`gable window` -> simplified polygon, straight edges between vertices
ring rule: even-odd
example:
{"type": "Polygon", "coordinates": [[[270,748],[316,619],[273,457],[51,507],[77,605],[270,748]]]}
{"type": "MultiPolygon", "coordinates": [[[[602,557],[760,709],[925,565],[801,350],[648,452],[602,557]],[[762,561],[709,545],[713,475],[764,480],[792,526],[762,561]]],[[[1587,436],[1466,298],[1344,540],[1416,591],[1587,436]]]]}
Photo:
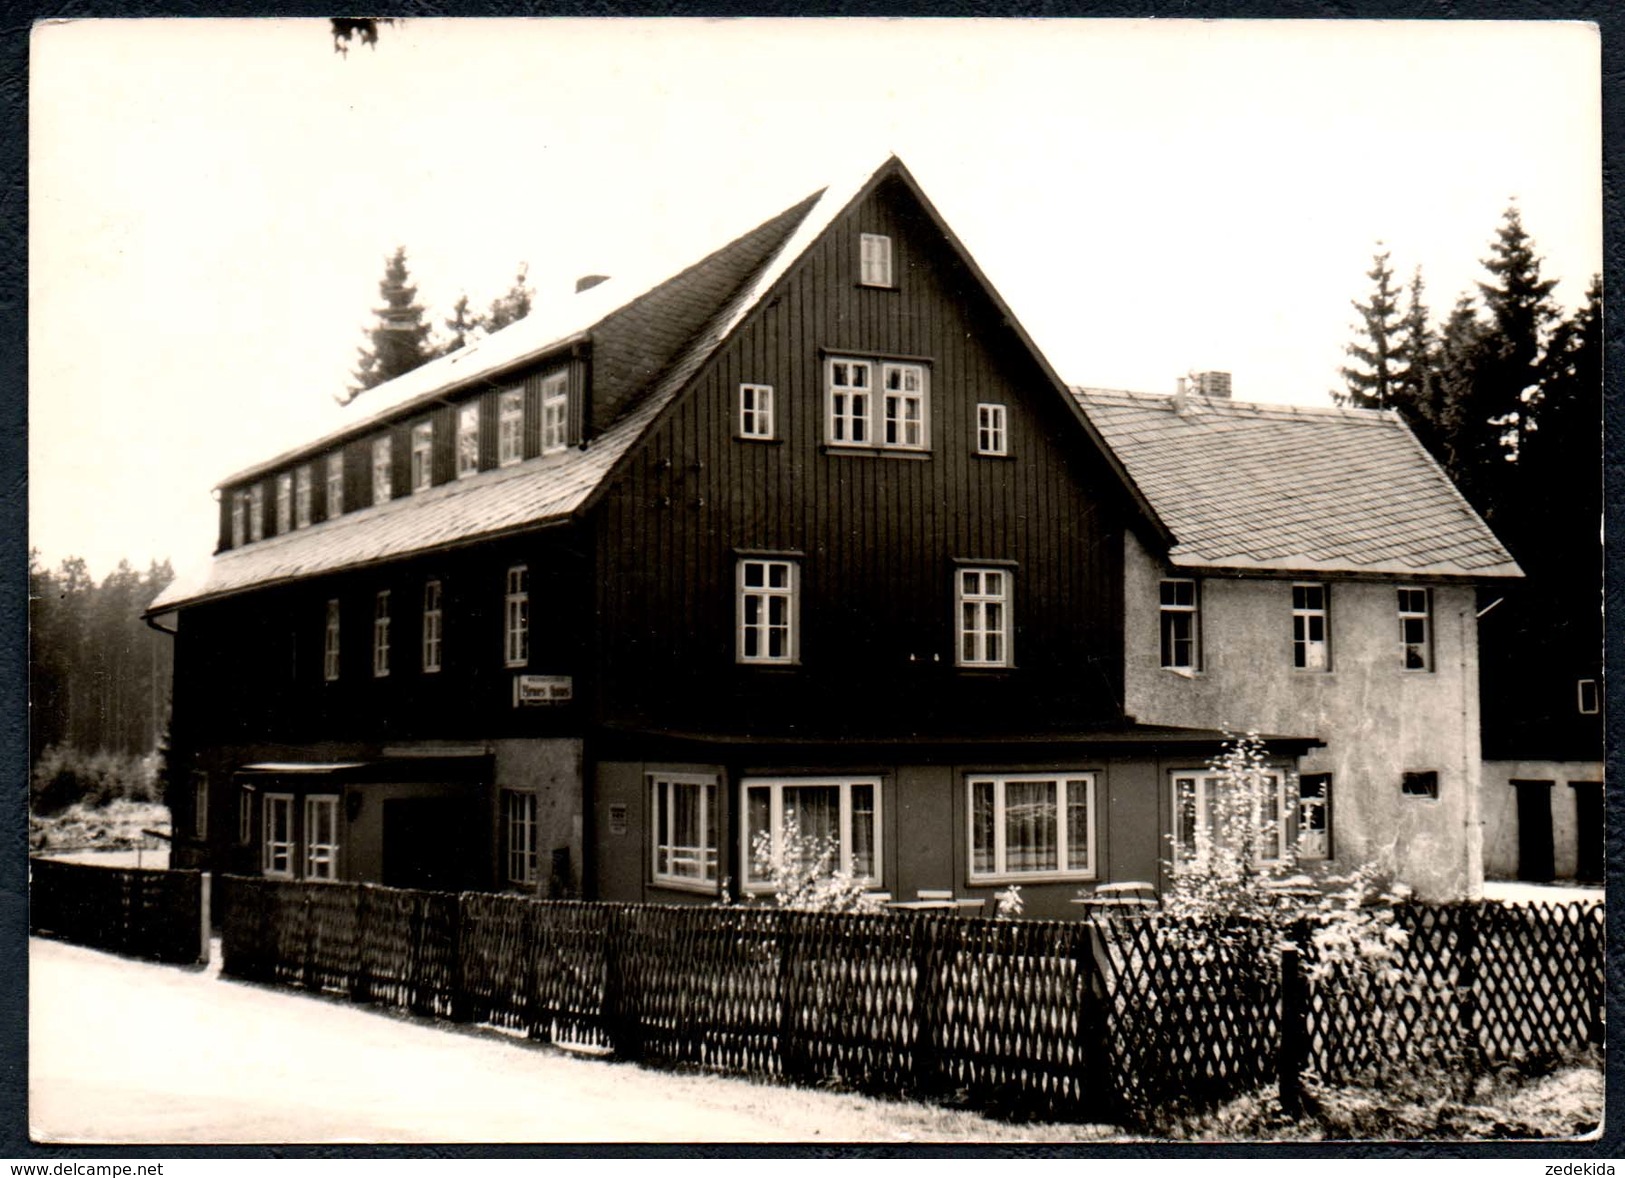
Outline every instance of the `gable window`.
{"type": "Polygon", "coordinates": [[[1324,671],[1330,669],[1328,592],[1325,584],[1293,584],[1292,589],[1294,666],[1303,669],[1324,671]]]}
{"type": "Polygon", "coordinates": [[[653,879],[658,882],[680,885],[716,884],[718,876],[718,785],[715,777],[668,774],[650,775],[654,818],[653,879]]]}
{"type": "Polygon", "coordinates": [[[427,673],[437,672],[441,669],[442,647],[442,589],[440,580],[431,580],[425,583],[423,605],[422,638],[422,670],[427,673]]]}
{"type": "Polygon", "coordinates": [[[392,497],[393,452],[391,436],[386,436],[374,440],[372,447],[372,480],[374,505],[380,505],[388,502],[392,497]]]}
{"type": "Polygon", "coordinates": [[[1431,639],[1431,610],[1430,591],[1425,588],[1399,588],[1397,592],[1402,664],[1405,670],[1433,670],[1431,639]]]}
{"type": "Polygon", "coordinates": [[[827,440],[831,445],[876,447],[881,449],[922,451],[929,448],[929,373],[923,364],[832,358],[826,361],[827,415],[827,440]],[[877,401],[874,388],[878,369],[880,395],[877,401]]]}
{"type": "Polygon", "coordinates": [[[425,421],[414,424],[411,433],[411,488],[414,494],[428,489],[432,486],[433,476],[433,433],[432,422],[425,421]]]}
{"type": "Polygon", "coordinates": [[[1007,876],[1092,878],[1095,873],[1095,837],[1094,774],[1068,773],[1059,775],[974,775],[968,778],[971,858],[970,879],[995,882],[1007,876]]]}
{"type": "Polygon", "coordinates": [[[760,891],[770,886],[768,864],[788,860],[803,868],[812,865],[826,841],[837,849],[831,867],[866,881],[880,878],[880,778],[863,778],[793,778],[780,780],[747,778],[742,781],[744,824],[741,849],[747,890],[760,891]]]}
{"type": "Polygon", "coordinates": [[[1273,771],[1260,774],[1254,789],[1239,785],[1224,775],[1208,772],[1176,772],[1172,774],[1175,854],[1176,867],[1192,863],[1220,843],[1242,835],[1256,837],[1260,844],[1253,849],[1253,857],[1262,863],[1284,859],[1288,845],[1286,780],[1282,774],[1273,771]]]}
{"type": "Polygon", "coordinates": [[[373,673],[375,677],[386,677],[389,673],[390,651],[390,591],[384,590],[376,593],[373,635],[373,673]]]}
{"type": "Polygon", "coordinates": [[[1598,686],[1597,681],[1593,679],[1579,679],[1577,683],[1577,706],[1580,714],[1593,715],[1599,713],[1600,705],[1598,686]]]}
{"type": "Polygon", "coordinates": [[[774,435],[774,395],[772,386],[746,383],[739,386],[739,437],[753,439],[772,439],[774,435]]]}
{"type": "Polygon", "coordinates": [[[313,478],[310,466],[300,466],[295,473],[295,526],[302,529],[311,525],[312,516],[313,478]]]}
{"type": "Polygon", "coordinates": [[[1160,584],[1161,666],[1168,669],[1195,670],[1199,668],[1199,616],[1196,581],[1188,579],[1164,579],[1160,584]]]}
{"type": "Polygon", "coordinates": [[[294,799],[292,794],[266,794],[263,803],[262,868],[264,876],[275,878],[292,878],[294,870],[294,799]]]}
{"type": "Polygon", "coordinates": [[[208,832],[208,777],[205,771],[193,771],[192,778],[194,793],[194,833],[199,840],[206,839],[208,832]]]}
{"type": "Polygon", "coordinates": [[[498,432],[498,465],[506,466],[520,462],[523,456],[523,445],[522,441],[524,408],[524,393],[522,389],[511,389],[501,393],[499,397],[498,432]]]}
{"type": "Polygon", "coordinates": [[[893,285],[892,262],[892,239],[885,235],[862,233],[860,237],[860,284],[868,286],[889,287],[893,285]]]}
{"type": "Polygon", "coordinates": [[[505,662],[507,666],[524,666],[528,661],[528,622],[529,606],[527,565],[513,566],[507,571],[504,609],[505,629],[505,662]]]}
{"type": "Polygon", "coordinates": [[[336,880],[339,847],[338,826],[338,795],[308,795],[305,800],[305,840],[306,846],[304,876],[308,880],[336,880]]]}
{"type": "Polygon", "coordinates": [[[338,518],[344,511],[344,460],[342,451],[329,455],[326,461],[326,519],[338,518]]]}
{"type": "Polygon", "coordinates": [[[1407,771],[1402,774],[1401,790],[1403,796],[1419,797],[1437,799],[1439,795],[1438,771],[1428,770],[1426,771],[1407,771]]]}
{"type": "Polygon", "coordinates": [[[563,451],[568,446],[568,374],[561,372],[548,377],[542,382],[540,403],[541,415],[541,449],[543,454],[563,451]]]}
{"type": "Polygon", "coordinates": [[[979,403],[977,407],[977,454],[989,456],[1007,456],[1006,424],[1007,414],[1006,405],[994,403],[979,403]]]}
{"type": "Polygon", "coordinates": [[[330,599],[326,605],[326,614],[324,638],[324,657],[323,662],[325,681],[335,681],[339,678],[340,668],[340,602],[336,599],[330,599]]]}
{"type": "Polygon", "coordinates": [[[253,803],[255,795],[248,787],[242,787],[238,793],[238,840],[239,844],[246,846],[252,842],[252,819],[253,803]]]}
{"type": "Polygon", "coordinates": [[[1332,803],[1332,776],[1328,774],[1302,774],[1298,780],[1298,826],[1297,855],[1299,859],[1326,859],[1331,857],[1332,803]]]}
{"type": "Polygon", "coordinates": [[[927,408],[925,369],[919,365],[885,364],[882,368],[884,393],[883,402],[884,429],[881,438],[881,446],[907,449],[923,449],[928,445],[926,412],[927,408]]]}
{"type": "Polygon", "coordinates": [[[866,361],[830,360],[828,366],[829,442],[836,444],[869,445],[870,441],[869,417],[872,398],[872,365],[866,361]]]}
{"type": "Polygon", "coordinates": [[[232,547],[240,547],[246,542],[247,528],[248,493],[240,490],[233,493],[232,500],[231,527],[232,547]]]}
{"type": "Polygon", "coordinates": [[[285,472],[278,475],[276,481],[276,529],[278,534],[284,534],[292,529],[292,503],[293,493],[291,472],[285,472]]]}
{"type": "Polygon", "coordinates": [[[793,663],[797,657],[797,565],[789,560],[748,558],[739,560],[737,594],[737,658],[741,663],[793,663]]]}
{"type": "Polygon", "coordinates": [[[477,401],[469,401],[460,406],[457,412],[456,458],[457,463],[456,476],[460,479],[479,473],[479,405],[477,401]]]}
{"type": "Polygon", "coordinates": [[[259,541],[264,537],[265,514],[265,488],[263,483],[256,483],[250,488],[249,537],[251,541],[259,541]]]}
{"type": "Polygon", "coordinates": [[[991,568],[965,568],[956,571],[957,661],[960,666],[981,667],[1007,667],[1012,665],[1010,608],[1013,574],[1010,570],[991,568]]]}
{"type": "Polygon", "coordinates": [[[529,886],[535,883],[537,875],[537,798],[534,793],[504,790],[503,819],[504,823],[505,879],[509,885],[529,886]]]}

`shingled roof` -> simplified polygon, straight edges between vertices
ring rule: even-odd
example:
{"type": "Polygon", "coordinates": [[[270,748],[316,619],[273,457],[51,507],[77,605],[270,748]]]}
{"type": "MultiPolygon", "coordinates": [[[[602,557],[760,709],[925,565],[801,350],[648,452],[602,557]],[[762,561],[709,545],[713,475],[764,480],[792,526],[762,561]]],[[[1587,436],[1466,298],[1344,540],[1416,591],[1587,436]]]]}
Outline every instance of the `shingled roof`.
{"type": "Polygon", "coordinates": [[[1179,409],[1171,396],[1074,387],[1072,393],[1175,541],[1167,553],[1172,565],[1191,569],[1369,574],[1480,579],[1521,576],[1517,564],[1395,412],[1260,404],[1190,396],[1179,409]]]}
{"type": "Polygon", "coordinates": [[[338,430],[230,477],[223,486],[254,478],[432,405],[449,394],[587,340],[594,345],[594,410],[603,429],[586,447],[539,457],[350,512],[311,526],[218,553],[200,574],[178,576],[146,610],[148,616],[242,591],[361,566],[569,519],[584,507],[627,451],[766,293],[861,191],[896,161],[815,193],[656,286],[603,282],[552,313],[535,314],[498,333],[369,391],[353,405],[355,415],[338,430]]]}

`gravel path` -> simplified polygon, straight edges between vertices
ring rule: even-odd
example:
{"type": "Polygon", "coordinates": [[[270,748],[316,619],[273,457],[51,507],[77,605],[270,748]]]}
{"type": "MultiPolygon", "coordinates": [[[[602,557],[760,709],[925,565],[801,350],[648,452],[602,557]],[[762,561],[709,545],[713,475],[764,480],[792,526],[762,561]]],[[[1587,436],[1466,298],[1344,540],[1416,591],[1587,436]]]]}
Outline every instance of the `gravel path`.
{"type": "Polygon", "coordinates": [[[433,1025],[327,999],[221,979],[214,972],[142,963],[48,940],[30,941],[30,1127],[35,1141],[120,1143],[730,1142],[1075,1141],[1103,1136],[1100,1127],[1009,1125],[926,1106],[766,1085],[728,1078],[664,1073],[606,1062],[577,1059],[488,1032],[433,1025]]]}

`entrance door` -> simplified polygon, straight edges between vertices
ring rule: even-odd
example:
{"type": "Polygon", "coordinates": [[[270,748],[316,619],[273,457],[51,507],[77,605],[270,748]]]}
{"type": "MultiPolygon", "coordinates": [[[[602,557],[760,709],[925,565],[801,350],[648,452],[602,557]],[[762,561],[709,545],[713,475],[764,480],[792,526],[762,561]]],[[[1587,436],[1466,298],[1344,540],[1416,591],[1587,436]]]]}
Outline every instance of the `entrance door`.
{"type": "Polygon", "coordinates": [[[1577,841],[1576,878],[1585,881],[1601,881],[1603,877],[1602,854],[1605,839],[1602,782],[1573,781],[1569,783],[1574,791],[1576,807],[1576,827],[1577,841]]]}
{"type": "Polygon", "coordinates": [[[473,806],[463,799],[408,798],[387,800],[383,804],[382,883],[392,887],[450,891],[464,890],[474,877],[473,806]]]}
{"type": "Polygon", "coordinates": [[[1516,788],[1519,832],[1519,879],[1534,882],[1548,882],[1554,877],[1554,854],[1551,803],[1552,782],[1512,780],[1511,784],[1516,788]]]}

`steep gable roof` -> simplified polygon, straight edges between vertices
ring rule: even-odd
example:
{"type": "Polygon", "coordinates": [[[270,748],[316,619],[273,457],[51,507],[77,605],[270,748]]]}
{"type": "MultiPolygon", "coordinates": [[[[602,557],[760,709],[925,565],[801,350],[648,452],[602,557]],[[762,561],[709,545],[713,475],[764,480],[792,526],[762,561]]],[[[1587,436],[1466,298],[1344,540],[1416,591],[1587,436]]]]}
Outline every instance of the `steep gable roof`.
{"type": "Polygon", "coordinates": [[[1482,578],[1521,576],[1517,564],[1395,412],[1256,404],[1191,396],[1181,412],[1170,396],[1074,387],[1074,396],[1174,537],[1167,556],[1173,566],[1196,569],[1482,578]]]}

